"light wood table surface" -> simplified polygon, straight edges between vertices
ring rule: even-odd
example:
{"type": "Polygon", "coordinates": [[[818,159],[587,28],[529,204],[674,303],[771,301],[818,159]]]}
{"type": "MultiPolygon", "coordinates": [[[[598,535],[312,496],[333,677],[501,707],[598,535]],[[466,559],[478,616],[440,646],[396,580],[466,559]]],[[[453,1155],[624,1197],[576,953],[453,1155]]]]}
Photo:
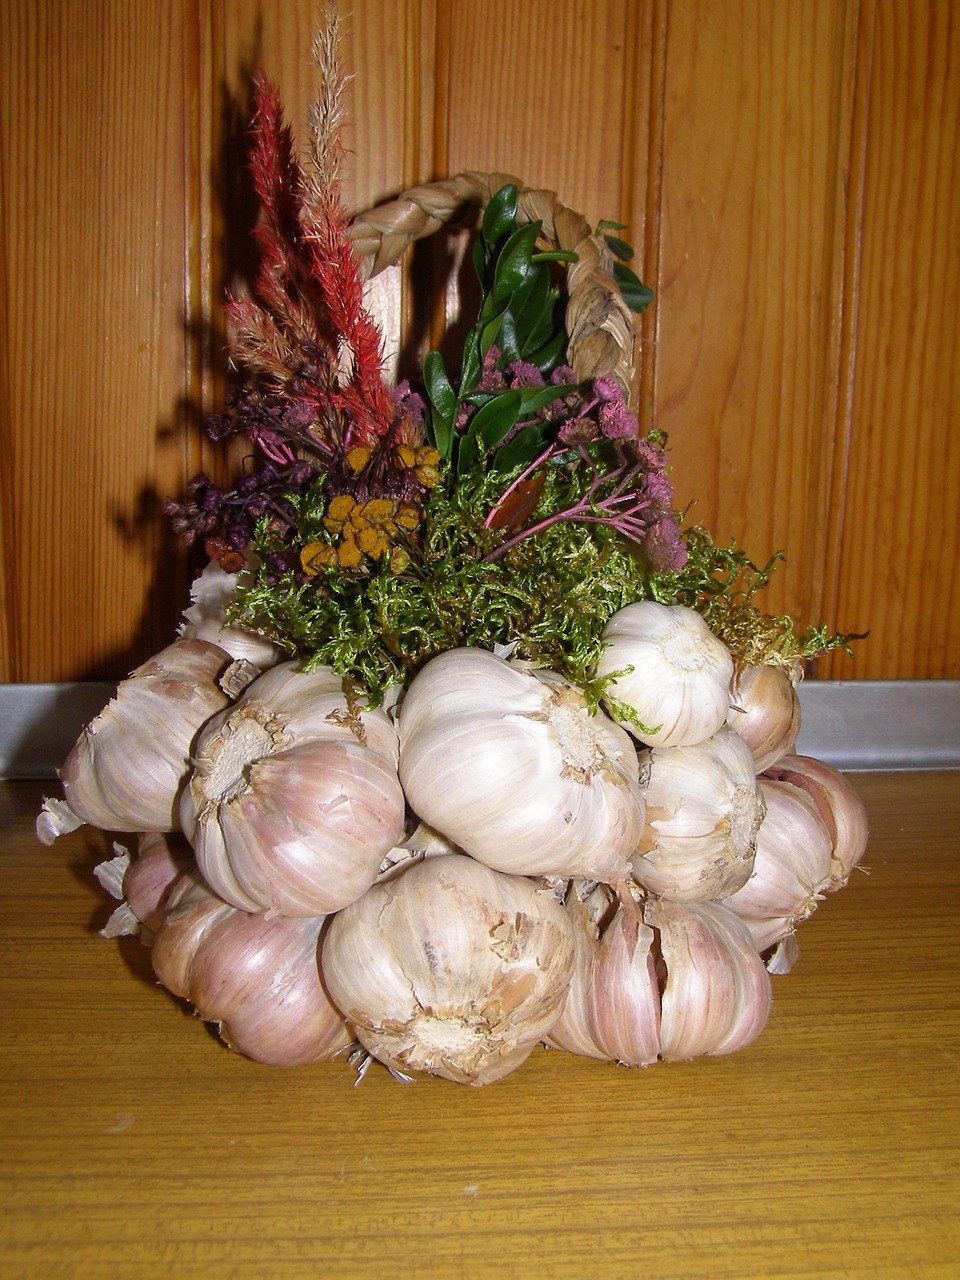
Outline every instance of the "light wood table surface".
{"type": "Polygon", "coordinates": [[[374,1069],[358,1085],[346,1064],[286,1070],[257,1065],[222,1048],[208,1029],[154,983],[147,950],[135,939],[107,942],[96,935],[112,907],[91,872],[110,850],[107,836],[83,829],[44,849],[32,835],[42,784],[0,785],[0,1012],[0,1276],[7,1280],[35,1277],[276,1277],[636,1280],[960,1277],[960,773],[852,775],[870,813],[872,837],[863,873],[800,927],[800,962],[791,974],[774,979],[774,1013],[760,1040],[736,1056],[630,1070],[541,1049],[507,1080],[478,1090],[430,1079],[407,1086],[374,1069]]]}

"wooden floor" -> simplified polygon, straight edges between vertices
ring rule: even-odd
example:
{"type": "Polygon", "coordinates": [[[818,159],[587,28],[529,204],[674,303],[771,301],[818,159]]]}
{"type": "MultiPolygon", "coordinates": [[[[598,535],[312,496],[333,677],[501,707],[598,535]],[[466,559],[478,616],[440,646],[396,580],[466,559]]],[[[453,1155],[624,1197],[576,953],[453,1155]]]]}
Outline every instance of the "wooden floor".
{"type": "Polygon", "coordinates": [[[775,979],[773,1017],[759,1041],[736,1056],[630,1070],[544,1050],[502,1083],[476,1090],[430,1079],[407,1086],[374,1069],[358,1085],[346,1064],[283,1071],[234,1056],[153,981],[147,951],[135,940],[108,942],[96,936],[111,907],[91,872],[109,851],[108,837],[82,830],[45,849],[32,836],[41,784],[0,785],[0,1276],[7,1280],[35,1277],[338,1277],[416,1278],[742,1280],[796,1277],[955,1277],[960,1275],[960,773],[853,775],[870,811],[872,838],[862,873],[800,928],[801,961],[791,974],[775,979]]]}

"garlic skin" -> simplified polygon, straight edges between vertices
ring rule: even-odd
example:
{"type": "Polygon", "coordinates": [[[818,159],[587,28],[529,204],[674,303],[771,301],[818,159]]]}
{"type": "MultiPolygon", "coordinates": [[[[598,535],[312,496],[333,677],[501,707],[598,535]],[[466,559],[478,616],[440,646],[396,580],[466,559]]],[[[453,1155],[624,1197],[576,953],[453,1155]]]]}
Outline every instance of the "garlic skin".
{"type": "MultiPolygon", "coordinates": [[[[233,658],[246,660],[264,671],[289,656],[283,648],[259,634],[225,622],[224,608],[235,592],[245,569],[239,574],[226,572],[216,560],[211,560],[191,586],[191,605],[184,612],[179,634],[185,638],[196,638],[212,641],[230,653],[233,658]]],[[[248,570],[257,564],[248,554],[248,570]]]]}
{"type": "Polygon", "coordinates": [[[798,924],[813,912],[829,886],[833,870],[833,843],[813,801],[804,791],[788,782],[765,779],[759,784],[767,812],[758,834],[753,874],[743,887],[723,900],[724,905],[745,921],[757,950],[765,952],[794,932],[798,924]]]}
{"type": "Polygon", "coordinates": [[[139,834],[137,857],[132,861],[128,852],[119,845],[113,845],[119,856],[95,869],[96,878],[113,896],[123,900],[100,933],[107,938],[137,934],[148,946],[163,920],[166,904],[173,887],[182,875],[195,867],[193,852],[185,838],[179,833],[151,833],[139,834]]]}
{"type": "Polygon", "coordinates": [[[771,665],[749,665],[739,674],[726,722],[749,746],[754,757],[756,773],[761,773],[793,750],[801,727],[801,706],[797,690],[798,677],[794,678],[784,667],[771,665]]]}
{"type": "Polygon", "coordinates": [[[172,643],[123,680],[105,709],[87,725],[59,771],[65,802],[46,802],[37,823],[37,836],[47,845],[72,826],[88,823],[106,831],[169,832],[177,829],[180,794],[190,771],[190,755],[200,727],[231,702],[219,682],[231,669],[231,655],[210,640],[182,639],[172,643]]]}
{"type": "Polygon", "coordinates": [[[661,1002],[661,1056],[665,1061],[684,1060],[704,1054],[718,1056],[733,1053],[751,1043],[762,1032],[769,1015],[772,994],[770,978],[744,924],[721,903],[676,903],[649,898],[644,905],[644,918],[658,933],[666,976],[661,1002]]]}
{"type": "Polygon", "coordinates": [[[459,647],[432,658],[415,677],[399,707],[400,777],[408,802],[420,818],[474,858],[499,871],[513,874],[575,876],[615,883],[629,875],[628,860],[643,828],[643,805],[636,752],[629,736],[603,714],[590,711],[584,693],[557,674],[510,662],[485,650],[459,647]]]}
{"type": "Polygon", "coordinates": [[[211,888],[228,903],[243,910],[306,917],[327,915],[355,900],[374,882],[385,854],[403,839],[405,804],[397,773],[398,736],[382,710],[361,710],[348,704],[340,678],[329,667],[303,673],[293,661],[272,668],[246,689],[236,704],[210,721],[197,740],[194,770],[181,802],[181,823],[195,850],[198,866],[211,888]]]}
{"type": "Polygon", "coordinates": [[[853,870],[859,865],[866,850],[869,833],[865,806],[849,780],[831,765],[810,756],[790,755],[782,758],[764,774],[766,778],[788,782],[804,790],[813,800],[832,841],[832,874],[824,889],[833,892],[845,886],[853,870]]]}
{"type": "Polygon", "coordinates": [[[698,901],[724,898],[744,885],[752,872],[758,832],[765,812],[750,748],[730,729],[723,725],[711,738],[694,746],[653,748],[641,754],[642,777],[646,803],[646,824],[633,859],[634,878],[650,892],[675,901],[698,901]]]}
{"type": "Polygon", "coordinates": [[[241,911],[221,901],[195,873],[184,875],[173,889],[150,955],[156,977],[171,993],[189,1001],[203,1020],[217,1022],[222,1041],[238,1052],[268,1065],[293,1066],[329,1061],[352,1042],[352,1035],[321,984],[317,959],[318,941],[325,921],[321,918],[266,917],[241,911]]]}
{"type": "Polygon", "coordinates": [[[519,1067],[561,1014],[574,963],[574,937],[561,903],[530,879],[502,874],[462,854],[430,857],[375,887],[331,919],[321,949],[322,976],[331,997],[355,1030],[360,1042],[374,1058],[401,1072],[421,1072],[476,1086],[492,1083],[519,1067]]]}
{"type": "Polygon", "coordinates": [[[609,711],[623,728],[648,746],[690,746],[711,737],[725,722],[731,700],[730,690],[734,667],[730,652],[695,611],[684,606],[644,601],[628,605],[611,616],[602,634],[605,647],[594,673],[601,679],[630,668],[607,684],[604,699],[609,711]],[[616,702],[630,709],[644,727],[618,712],[616,702]]]}

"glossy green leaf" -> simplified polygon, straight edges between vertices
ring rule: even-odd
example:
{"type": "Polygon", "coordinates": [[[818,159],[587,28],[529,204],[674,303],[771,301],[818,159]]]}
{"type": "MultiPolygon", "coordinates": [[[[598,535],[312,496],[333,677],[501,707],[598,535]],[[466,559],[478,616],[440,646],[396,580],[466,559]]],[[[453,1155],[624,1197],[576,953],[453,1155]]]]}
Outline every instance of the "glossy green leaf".
{"type": "Polygon", "coordinates": [[[481,230],[483,239],[492,248],[514,228],[518,204],[518,188],[512,184],[507,184],[498,190],[491,198],[484,211],[481,230]]]}
{"type": "Polygon", "coordinates": [[[438,351],[431,351],[425,357],[423,366],[424,382],[432,409],[431,422],[433,429],[433,443],[443,457],[449,458],[452,448],[454,424],[458,401],[446,371],[442,357],[438,351]]]}
{"type": "Polygon", "coordinates": [[[530,274],[534,269],[532,258],[533,250],[540,232],[541,223],[537,222],[520,227],[510,236],[497,259],[494,275],[493,295],[496,300],[501,301],[507,298],[530,274]]]}
{"type": "Polygon", "coordinates": [[[634,251],[631,245],[619,238],[611,235],[605,235],[604,239],[613,254],[619,259],[626,261],[630,261],[634,256],[634,251]]]}
{"type": "Polygon", "coordinates": [[[652,300],[654,296],[653,290],[643,284],[634,272],[622,262],[614,263],[613,274],[625,303],[638,315],[643,312],[652,300]]]}

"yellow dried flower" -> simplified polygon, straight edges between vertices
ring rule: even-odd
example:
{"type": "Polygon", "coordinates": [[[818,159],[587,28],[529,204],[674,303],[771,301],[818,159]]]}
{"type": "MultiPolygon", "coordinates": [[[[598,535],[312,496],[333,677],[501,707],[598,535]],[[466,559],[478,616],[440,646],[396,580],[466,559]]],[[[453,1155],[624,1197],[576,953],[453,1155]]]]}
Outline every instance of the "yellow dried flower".
{"type": "Polygon", "coordinates": [[[346,455],[346,461],[348,465],[355,473],[360,473],[369,462],[371,457],[370,450],[362,446],[355,446],[348,451],[346,455]]]}
{"type": "Polygon", "coordinates": [[[301,549],[300,556],[301,567],[309,576],[314,576],[330,566],[337,558],[337,554],[334,548],[323,542],[315,541],[308,544],[301,549]]]}
{"type": "Polygon", "coordinates": [[[338,561],[342,568],[355,568],[360,565],[362,558],[362,553],[360,548],[352,538],[344,538],[339,545],[336,552],[338,561]]]}
{"type": "Polygon", "coordinates": [[[395,502],[386,498],[372,498],[362,505],[362,514],[371,525],[381,525],[393,516],[395,509],[395,502]]]}
{"type": "Polygon", "coordinates": [[[411,505],[404,505],[399,508],[396,514],[396,524],[405,529],[410,530],[416,529],[419,525],[420,521],[420,513],[418,509],[411,505]]]}
{"type": "Polygon", "coordinates": [[[350,494],[337,494],[328,503],[326,516],[324,518],[324,526],[334,532],[339,532],[351,512],[356,506],[355,500],[350,494]]]}
{"type": "Polygon", "coordinates": [[[437,449],[431,446],[421,446],[416,452],[415,458],[417,463],[423,465],[436,466],[441,461],[441,455],[437,449]]]}
{"type": "Polygon", "coordinates": [[[401,466],[409,469],[414,467],[417,462],[417,454],[410,446],[402,445],[397,448],[396,453],[396,457],[401,466]]]}
{"type": "Polygon", "coordinates": [[[387,538],[371,526],[360,531],[357,537],[357,544],[362,552],[374,559],[379,558],[385,554],[389,546],[387,538]]]}
{"type": "Polygon", "coordinates": [[[431,464],[418,465],[415,471],[416,478],[426,487],[431,488],[435,487],[438,482],[439,474],[437,467],[431,464]]]}
{"type": "Polygon", "coordinates": [[[407,551],[403,547],[397,546],[393,546],[390,551],[389,563],[391,571],[396,575],[402,572],[410,565],[410,557],[407,551]]]}

